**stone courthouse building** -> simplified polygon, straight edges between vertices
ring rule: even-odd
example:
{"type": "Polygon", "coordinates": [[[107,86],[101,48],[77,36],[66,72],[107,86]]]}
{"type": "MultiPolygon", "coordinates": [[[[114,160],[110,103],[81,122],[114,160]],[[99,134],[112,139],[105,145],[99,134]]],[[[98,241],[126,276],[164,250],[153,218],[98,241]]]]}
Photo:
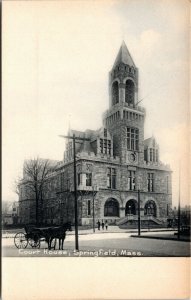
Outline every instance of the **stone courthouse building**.
{"type": "MultiPolygon", "coordinates": [[[[144,108],[140,106],[138,101],[139,79],[138,70],[124,42],[123,42],[109,75],[109,108],[103,115],[103,126],[97,130],[88,130],[83,131],[69,130],[68,135],[87,139],[76,142],[76,158],[78,209],[79,224],[84,225],[92,224],[94,214],[95,222],[105,220],[112,224],[123,224],[137,220],[138,208],[138,190],[140,190],[141,221],[152,220],[153,224],[159,225],[166,221],[172,201],[171,184],[171,171],[168,165],[163,164],[160,160],[159,145],[153,136],[144,140],[144,123],[146,114],[144,108]]],[[[42,222],[46,224],[59,224],[66,221],[74,221],[74,182],[73,149],[72,140],[67,140],[66,148],[63,161],[59,162],[54,172],[48,178],[43,192],[42,215],[42,222]]],[[[20,223],[33,223],[35,218],[35,200],[31,196],[26,199],[25,184],[23,180],[20,196],[20,223]]]]}

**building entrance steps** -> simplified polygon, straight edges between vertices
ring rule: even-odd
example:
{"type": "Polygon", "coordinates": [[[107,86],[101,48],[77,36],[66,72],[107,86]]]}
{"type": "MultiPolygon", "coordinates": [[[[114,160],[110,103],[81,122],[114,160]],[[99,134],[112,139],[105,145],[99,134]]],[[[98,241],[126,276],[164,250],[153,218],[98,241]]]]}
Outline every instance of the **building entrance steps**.
{"type": "MultiPolygon", "coordinates": [[[[160,220],[155,217],[151,215],[144,215],[146,216],[141,216],[141,223],[143,227],[150,225],[151,227],[154,226],[163,226],[164,228],[164,225],[160,220]]],[[[118,226],[123,225],[129,225],[133,226],[133,225],[137,227],[138,217],[138,215],[128,215],[124,217],[117,221],[117,224],[118,226]]]]}

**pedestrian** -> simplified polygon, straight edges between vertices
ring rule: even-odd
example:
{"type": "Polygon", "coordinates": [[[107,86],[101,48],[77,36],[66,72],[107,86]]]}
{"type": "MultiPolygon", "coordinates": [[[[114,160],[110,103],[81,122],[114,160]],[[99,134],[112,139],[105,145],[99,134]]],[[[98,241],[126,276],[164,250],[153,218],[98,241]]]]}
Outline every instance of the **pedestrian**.
{"type": "Polygon", "coordinates": [[[106,219],[105,224],[106,231],[108,228],[108,223],[106,219]]]}
{"type": "Polygon", "coordinates": [[[102,230],[104,230],[104,226],[105,226],[103,219],[102,221],[102,225],[101,223],[102,227],[102,230]]]}
{"type": "Polygon", "coordinates": [[[97,223],[98,227],[98,230],[100,230],[100,224],[101,226],[99,219],[97,223]]]}

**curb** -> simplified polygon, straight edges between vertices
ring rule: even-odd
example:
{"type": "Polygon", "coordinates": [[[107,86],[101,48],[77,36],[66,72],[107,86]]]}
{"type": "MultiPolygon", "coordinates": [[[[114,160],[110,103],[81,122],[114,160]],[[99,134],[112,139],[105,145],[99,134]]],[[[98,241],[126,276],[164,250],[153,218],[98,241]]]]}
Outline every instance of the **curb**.
{"type": "Polygon", "coordinates": [[[160,237],[152,236],[143,236],[131,235],[131,237],[138,238],[154,239],[161,240],[168,240],[177,241],[186,242],[190,242],[190,240],[181,239],[171,238],[160,237]]]}

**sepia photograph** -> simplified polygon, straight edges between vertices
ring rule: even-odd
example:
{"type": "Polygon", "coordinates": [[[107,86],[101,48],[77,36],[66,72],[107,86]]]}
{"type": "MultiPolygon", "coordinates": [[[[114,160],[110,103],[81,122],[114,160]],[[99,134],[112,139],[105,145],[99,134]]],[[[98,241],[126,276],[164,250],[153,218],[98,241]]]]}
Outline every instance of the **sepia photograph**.
{"type": "MultiPolygon", "coordinates": [[[[189,195],[189,28],[189,1],[167,0],[72,1],[4,1],[2,8],[2,188],[2,250],[3,270],[12,263],[32,265],[45,260],[51,265],[56,258],[57,264],[82,264],[86,262],[102,264],[106,263],[130,266],[134,260],[139,266],[155,259],[168,258],[171,263],[173,258],[184,258],[182,274],[179,283],[184,279],[190,255],[190,219],[191,209],[189,195]]],[[[35,294],[19,299],[79,299],[101,298],[98,292],[91,296],[80,293],[76,296],[70,294],[42,296],[42,290],[39,297],[35,294]]],[[[181,289],[178,285],[177,298],[190,292],[187,279],[181,289]]],[[[136,299],[132,295],[119,290],[118,299],[136,299]]],[[[103,294],[103,299],[111,299],[115,293],[103,294]]],[[[156,294],[146,294],[147,299],[156,299],[156,294]]],[[[8,277],[13,278],[16,273],[8,270],[8,277]]],[[[13,299],[7,290],[4,299],[13,299]]],[[[174,296],[171,288],[171,292],[161,296],[174,296]]]]}

